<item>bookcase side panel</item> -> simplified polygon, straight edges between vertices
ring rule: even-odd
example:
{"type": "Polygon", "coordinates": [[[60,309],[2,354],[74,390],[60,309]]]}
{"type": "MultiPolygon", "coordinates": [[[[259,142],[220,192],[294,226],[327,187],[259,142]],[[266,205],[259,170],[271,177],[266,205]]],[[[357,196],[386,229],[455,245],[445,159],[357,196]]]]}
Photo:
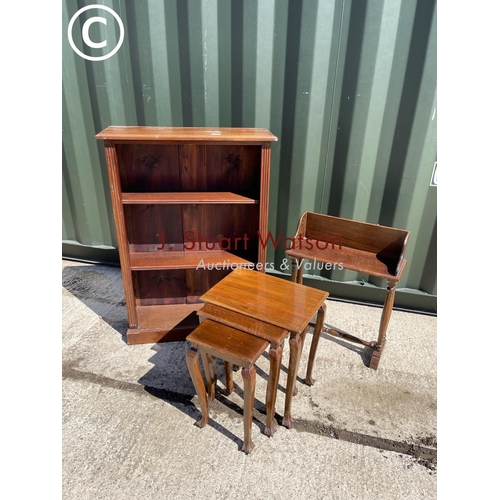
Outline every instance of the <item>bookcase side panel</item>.
{"type": "MultiPolygon", "coordinates": [[[[268,223],[269,201],[270,177],[271,153],[271,143],[265,143],[262,148],[261,162],[260,193],[260,201],[259,208],[260,212],[259,217],[259,232],[263,242],[268,234],[268,223]]],[[[266,266],[266,260],[267,250],[266,245],[260,243],[258,251],[259,255],[258,260],[266,266]]]]}
{"type": "Polygon", "coordinates": [[[137,318],[136,305],[130,268],[130,262],[125,217],[121,200],[121,185],[119,171],[119,165],[117,152],[114,144],[105,140],[105,154],[108,170],[112,203],[116,232],[125,298],[129,323],[131,328],[137,327],[138,322],[137,318]]]}

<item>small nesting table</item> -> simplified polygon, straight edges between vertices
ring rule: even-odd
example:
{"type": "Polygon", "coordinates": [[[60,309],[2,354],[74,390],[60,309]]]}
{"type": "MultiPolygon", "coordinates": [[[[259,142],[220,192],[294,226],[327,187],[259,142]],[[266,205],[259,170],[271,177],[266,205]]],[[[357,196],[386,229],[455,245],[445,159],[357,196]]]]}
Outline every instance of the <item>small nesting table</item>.
{"type": "Polygon", "coordinates": [[[242,367],[242,374],[244,382],[244,439],[242,450],[248,454],[252,452],[254,444],[251,438],[251,428],[254,399],[256,371],[254,364],[269,344],[266,340],[245,333],[220,323],[214,322],[208,319],[187,336],[187,340],[193,343],[186,356],[187,365],[200,402],[202,417],[196,424],[200,427],[204,427],[209,421],[208,406],[214,397],[216,380],[215,373],[214,356],[225,360],[228,393],[232,393],[232,363],[242,367]],[[209,395],[207,399],[198,361],[198,351],[202,355],[209,395]]]}
{"type": "Polygon", "coordinates": [[[270,369],[266,400],[267,417],[265,434],[271,436],[275,431],[274,413],[282,353],[281,344],[286,335],[290,335],[289,343],[290,351],[286,389],[284,418],[281,424],[291,429],[293,420],[291,414],[292,396],[297,393],[295,383],[306,331],[309,323],[317,313],[317,318],[309,356],[306,379],[307,385],[313,385],[312,371],[317,347],[322,330],[326,308],[325,301],[328,296],[327,292],[267,275],[263,273],[244,268],[237,268],[201,296],[201,301],[206,304],[199,312],[201,316],[262,338],[271,343],[270,350],[270,369]]]}

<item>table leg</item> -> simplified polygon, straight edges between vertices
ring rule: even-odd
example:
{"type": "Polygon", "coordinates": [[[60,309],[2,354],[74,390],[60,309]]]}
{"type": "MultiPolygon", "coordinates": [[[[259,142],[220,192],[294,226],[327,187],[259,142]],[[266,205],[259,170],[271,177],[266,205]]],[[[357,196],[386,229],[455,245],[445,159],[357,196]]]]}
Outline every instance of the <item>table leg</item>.
{"type": "Polygon", "coordinates": [[[297,282],[298,284],[302,284],[303,280],[303,261],[299,261],[299,266],[300,266],[298,270],[297,282]]]}
{"type": "Polygon", "coordinates": [[[296,333],[292,333],[289,341],[290,353],[285,400],[285,410],[283,420],[282,422],[284,426],[290,429],[292,426],[293,420],[291,416],[291,407],[298,367],[299,358],[302,347],[302,336],[296,333]]]}
{"type": "Polygon", "coordinates": [[[216,376],[216,368],[213,356],[203,351],[202,350],[201,355],[204,368],[207,386],[208,400],[208,404],[211,404],[215,397],[215,389],[217,377],[216,376]]]}
{"type": "Polygon", "coordinates": [[[276,398],[280,372],[282,355],[282,345],[278,345],[275,349],[272,345],[269,351],[270,365],[269,376],[266,395],[266,425],[264,433],[270,437],[275,433],[277,429],[276,424],[274,419],[276,398]]]}
{"type": "Polygon", "coordinates": [[[297,278],[297,270],[298,272],[297,263],[297,259],[292,258],[292,265],[291,276],[291,280],[292,282],[296,282],[297,278]]]}
{"type": "Polygon", "coordinates": [[[292,268],[291,281],[297,283],[302,284],[303,278],[303,268],[302,264],[303,260],[302,259],[298,259],[292,258],[292,268]]]}
{"type": "Polygon", "coordinates": [[[226,380],[226,390],[228,395],[232,394],[233,390],[233,364],[229,362],[225,361],[224,363],[226,380]]]}
{"type": "Polygon", "coordinates": [[[254,397],[256,377],[256,371],[254,365],[251,365],[247,368],[242,368],[242,375],[244,382],[244,441],[242,449],[245,453],[250,454],[255,446],[251,438],[251,431],[253,415],[254,397]]]}
{"type": "Polygon", "coordinates": [[[312,377],[312,372],[314,364],[317,348],[319,341],[323,328],[326,309],[326,304],[323,304],[318,311],[317,316],[313,337],[310,349],[307,369],[306,380],[306,384],[310,386],[314,385],[315,381],[312,377]]]}
{"type": "MultiPolygon", "coordinates": [[[[307,332],[308,327],[307,327],[301,332],[300,337],[301,342],[298,345],[299,351],[298,349],[297,358],[297,371],[296,376],[298,373],[298,369],[300,362],[307,332]]],[[[298,393],[297,382],[297,378],[295,377],[294,383],[293,396],[296,396],[298,393]]]]}
{"type": "Polygon", "coordinates": [[[396,283],[388,281],[387,293],[380,322],[378,339],[370,360],[370,368],[377,369],[386,341],[386,333],[391,315],[396,291],[396,283]]]}
{"type": "Polygon", "coordinates": [[[189,372],[197,394],[202,414],[202,418],[195,424],[201,428],[207,424],[209,419],[208,406],[207,394],[205,390],[205,386],[198,361],[198,351],[195,347],[191,347],[186,355],[186,360],[189,372]]]}

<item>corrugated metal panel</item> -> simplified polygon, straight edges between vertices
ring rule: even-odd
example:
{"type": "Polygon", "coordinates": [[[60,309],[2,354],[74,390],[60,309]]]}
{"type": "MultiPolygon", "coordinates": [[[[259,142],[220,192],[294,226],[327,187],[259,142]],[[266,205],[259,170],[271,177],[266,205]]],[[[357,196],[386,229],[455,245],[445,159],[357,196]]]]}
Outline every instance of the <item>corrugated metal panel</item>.
{"type": "MultiPolygon", "coordinates": [[[[423,298],[430,299],[425,307],[435,308],[436,282],[436,188],[428,186],[436,158],[436,0],[334,0],[195,0],[179,1],[149,0],[145,2],[129,1],[103,1],[121,17],[125,30],[124,44],[115,55],[104,61],[86,61],[72,50],[64,32],[63,53],[63,236],[67,252],[80,255],[76,245],[92,250],[116,248],[103,152],[93,135],[109,125],[219,126],[266,127],[280,138],[272,147],[270,230],[293,236],[300,214],[308,210],[411,230],[409,264],[399,288],[408,291],[404,304],[415,305],[423,298]]],[[[364,288],[382,289],[386,284],[356,273],[336,271],[324,276],[327,285],[367,283],[364,288]]],[[[98,11],[109,23],[92,25],[91,39],[117,41],[118,26],[111,15],[98,11]]],[[[84,48],[80,33],[84,20],[95,14],[86,11],[77,21],[72,32],[76,43],[88,55],[100,55],[103,50],[84,48]]],[[[78,10],[94,2],[65,1],[63,9],[63,29],[78,10]]],[[[335,293],[353,298],[365,296],[362,286],[334,286],[335,293]]],[[[282,247],[270,248],[268,257],[278,270],[285,256],[282,247]]]]}

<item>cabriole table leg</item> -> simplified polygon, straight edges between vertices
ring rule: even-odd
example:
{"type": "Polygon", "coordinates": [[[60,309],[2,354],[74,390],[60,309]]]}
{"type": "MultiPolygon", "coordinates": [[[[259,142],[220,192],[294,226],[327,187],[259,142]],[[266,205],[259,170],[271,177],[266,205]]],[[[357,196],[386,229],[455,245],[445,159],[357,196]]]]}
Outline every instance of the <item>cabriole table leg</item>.
{"type": "Polygon", "coordinates": [[[251,365],[247,368],[242,368],[242,375],[244,382],[244,441],[242,449],[245,453],[250,454],[255,446],[251,438],[251,430],[253,415],[254,398],[256,377],[256,371],[254,365],[251,365]]]}
{"type": "Polygon", "coordinates": [[[297,373],[299,357],[302,347],[302,339],[300,334],[292,333],[289,341],[290,355],[288,370],[287,383],[285,399],[285,410],[282,425],[290,429],[292,426],[293,420],[291,416],[291,408],[293,395],[297,373]]]}
{"type": "Polygon", "coordinates": [[[269,376],[266,395],[266,426],[264,431],[265,435],[270,437],[276,432],[277,428],[274,417],[277,391],[278,386],[282,355],[282,344],[274,348],[272,345],[269,351],[270,365],[269,376]]]}
{"type": "Polygon", "coordinates": [[[208,404],[212,403],[215,397],[215,388],[217,380],[215,364],[213,357],[202,350],[201,355],[204,368],[206,381],[207,384],[208,404]]]}
{"type": "Polygon", "coordinates": [[[201,372],[198,359],[198,351],[195,347],[191,347],[186,355],[186,360],[189,372],[197,394],[202,414],[202,418],[195,424],[202,429],[208,422],[209,418],[207,394],[205,390],[205,386],[201,372]]]}
{"type": "Polygon", "coordinates": [[[309,354],[306,377],[306,384],[310,386],[314,385],[315,381],[312,377],[312,372],[314,364],[316,352],[323,328],[325,316],[326,308],[326,304],[323,304],[318,311],[317,316],[314,332],[309,354]]]}
{"type": "Polygon", "coordinates": [[[226,381],[226,389],[227,395],[231,395],[233,391],[233,369],[234,365],[231,363],[226,361],[224,362],[226,381]]]}

